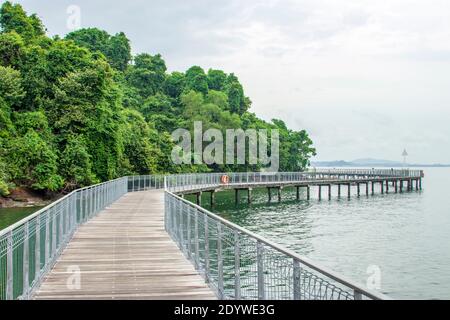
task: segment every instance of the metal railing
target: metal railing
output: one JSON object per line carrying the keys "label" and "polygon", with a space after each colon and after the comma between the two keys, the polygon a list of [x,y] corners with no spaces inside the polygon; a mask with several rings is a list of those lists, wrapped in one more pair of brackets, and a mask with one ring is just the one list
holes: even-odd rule
{"label": "metal railing", "polygon": [[314,174],[337,175],[346,175],[353,176],[351,175],[374,177],[372,176],[383,177],[388,177],[411,178],[418,178],[424,175],[422,170],[398,169],[337,169],[327,169],[319,168],[321,169],[310,168],[305,172]]}
{"label": "metal railing", "polygon": [[304,172],[279,172],[275,173],[255,172],[231,173],[214,173],[192,174],[182,174],[166,176],[166,186],[168,190],[176,192],[190,190],[194,186],[213,186],[221,184],[221,177],[226,174],[229,179],[228,185],[239,184],[252,184],[300,182],[328,179],[339,180],[357,179],[378,178],[396,178],[400,179],[419,178],[423,176],[423,172],[419,170],[369,169],[358,169],[354,170],[342,169],[327,169],[325,170],[311,170]]}
{"label": "metal railing", "polygon": [[73,191],[67,195],[24,219],[0,231],[0,300],[28,299],[33,289],[39,286],[43,276],[50,270],[80,224],[86,222],[107,206],[115,201],[127,192],[127,177],[125,177]]}
{"label": "metal railing", "polygon": [[186,256],[214,290],[220,299],[270,299],[293,300],[309,299],[332,300],[389,299],[389,297],[366,289],[324,267],[320,266],[306,258],[299,255],[218,216],[166,190],[165,195],[165,226],[167,231]]}
{"label": "metal railing", "polygon": [[164,175],[142,175],[140,176],[128,176],[127,179],[128,192],[144,191],[152,189],[160,189],[164,188]]}

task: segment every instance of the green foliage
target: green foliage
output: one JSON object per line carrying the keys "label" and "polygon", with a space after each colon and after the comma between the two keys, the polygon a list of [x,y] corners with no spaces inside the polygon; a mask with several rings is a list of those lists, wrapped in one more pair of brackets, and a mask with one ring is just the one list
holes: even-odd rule
{"label": "green foliage", "polygon": [[19,4],[13,4],[7,0],[0,8],[0,25],[3,32],[9,32],[13,30],[21,35],[24,39],[29,40],[45,34],[45,31],[41,21],[35,14],[28,16],[23,9]]}
{"label": "green foliage", "polygon": [[70,136],[65,146],[61,155],[60,167],[60,171],[65,180],[66,187],[71,189],[80,186],[86,186],[99,182],[92,171],[92,158],[87,149],[85,141],[82,136]]}
{"label": "green foliage", "polygon": [[27,185],[37,190],[43,190],[58,191],[63,185],[63,180],[61,176],[57,174],[57,157],[51,146],[46,141],[41,138],[37,132],[30,130],[24,136],[14,139],[11,144],[12,152],[9,152],[8,156],[11,167],[12,175],[12,179],[19,182],[22,185]]}
{"label": "green foliage", "polygon": [[227,78],[227,77],[226,73],[221,70],[219,70],[209,69],[208,72],[207,76],[208,86],[210,90],[213,90],[220,91],[224,90]]}
{"label": "green foliage", "polygon": [[125,120],[121,129],[124,137],[124,152],[129,164],[129,170],[128,174],[138,173],[139,174],[147,174],[158,171],[157,164],[157,158],[162,156],[159,150],[155,146],[154,142],[158,139],[158,135],[156,131],[151,128],[145,120],[143,116],[138,111],[130,110],[123,110]]}
{"label": "green foliage", "polygon": [[0,66],[0,95],[4,100],[10,107],[14,107],[19,105],[25,94],[21,84],[22,80],[21,77],[20,72],[10,67],[4,67]]}
{"label": "green foliage", "polygon": [[5,142],[4,140],[10,138],[14,130],[14,128],[13,124],[11,120],[11,115],[10,108],[8,105],[0,95],[0,146],[4,144]]}
{"label": "green foliage", "polygon": [[153,95],[160,91],[164,83],[166,67],[164,61],[159,54],[154,56],[147,54],[140,54],[135,57],[134,61],[134,65],[129,67],[127,74],[127,78],[129,85],[135,88],[142,101],[144,101],[148,96]]}
{"label": "green foliage", "polygon": [[106,31],[100,30],[96,28],[89,28],[85,29],[81,29],[68,34],[65,38],[73,41],[80,46],[88,48],[92,52],[100,52],[105,55],[105,56],[112,67],[118,70],[123,71],[127,68],[128,64],[132,57],[131,52],[130,42],[123,32],[118,33],[113,36],[109,35]]}
{"label": "green foliage", "polygon": [[175,165],[170,158],[175,143],[169,134],[178,128],[193,128],[194,121],[202,121],[204,129],[215,128],[223,131],[234,128],[279,129],[281,142],[280,151],[281,170],[304,170],[315,151],[307,132],[290,130],[280,119],[267,123],[248,111],[251,103],[237,77],[219,70],[208,69],[207,75],[200,66],[194,66],[183,72],[167,73],[166,63],[161,56],[144,53],[132,57],[129,41],[123,32],[112,35],[96,28],[83,29],[70,33],[63,39],[57,36],[52,38],[46,37],[44,27],[36,15],[27,15],[21,6],[6,1],[0,8],[0,195],[7,195],[12,185],[46,191],[69,190],[125,175],[138,174],[260,170],[260,165]]}
{"label": "green foliage", "polygon": [[0,156],[0,196],[7,196],[9,193],[10,183],[10,179],[9,172],[7,167],[7,163],[4,159],[3,156]]}
{"label": "green foliage", "polygon": [[15,126],[16,132],[20,135],[24,135],[30,130],[37,132],[43,137],[48,140],[52,137],[49,126],[48,121],[46,114],[42,111],[32,111],[30,112],[16,112],[13,114],[13,118]]}
{"label": "green foliage", "polygon": [[186,91],[190,91],[191,90],[199,92],[205,94],[207,94],[208,90],[208,79],[204,71],[201,67],[197,66],[193,66],[186,71]]}
{"label": "green foliage", "polygon": [[163,86],[164,92],[169,96],[173,98],[177,98],[181,95],[185,88],[185,75],[182,73],[178,72],[174,72],[167,76]]}
{"label": "green foliage", "polygon": [[0,33],[0,65],[7,66],[18,67],[20,64],[24,49],[24,43],[22,37],[14,31],[7,33]]}

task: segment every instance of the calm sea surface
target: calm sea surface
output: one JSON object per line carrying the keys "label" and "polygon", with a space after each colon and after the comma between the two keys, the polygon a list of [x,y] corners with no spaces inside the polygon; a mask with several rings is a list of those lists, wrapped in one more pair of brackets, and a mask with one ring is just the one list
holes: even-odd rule
{"label": "calm sea surface", "polygon": [[[267,204],[267,189],[253,190],[253,204],[246,205],[246,192],[242,191],[241,205],[234,206],[234,192],[220,192],[216,197],[217,204],[213,210],[221,216],[287,247],[364,285],[368,282],[368,266],[378,266],[381,271],[381,287],[380,291],[398,299],[416,298],[421,299],[450,299],[450,168],[425,168],[425,177],[422,191],[394,195],[392,186],[389,194],[372,196],[366,197],[364,187],[360,198],[356,198],[356,187],[350,201],[345,198],[337,199],[337,187],[333,191],[333,201],[323,200],[317,201],[317,189],[311,188],[311,201],[295,201],[295,190],[284,189],[282,203]],[[208,198],[205,193],[203,206],[209,209]],[[327,188],[322,188],[323,199],[327,199]],[[302,194],[304,200],[307,194]]]}
{"label": "calm sea surface", "polygon": [[41,208],[42,207],[25,207],[23,208],[0,208],[0,230],[1,230],[35,212]]}

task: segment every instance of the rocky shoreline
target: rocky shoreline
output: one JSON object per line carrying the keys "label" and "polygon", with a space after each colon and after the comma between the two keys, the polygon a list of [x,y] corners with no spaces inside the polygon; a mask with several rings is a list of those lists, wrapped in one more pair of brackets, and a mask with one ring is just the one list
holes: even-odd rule
{"label": "rocky shoreline", "polygon": [[17,188],[12,190],[8,196],[0,196],[0,208],[17,208],[24,207],[22,208],[28,207],[45,206],[51,203],[54,199],[44,196],[36,192],[29,190],[21,188]]}

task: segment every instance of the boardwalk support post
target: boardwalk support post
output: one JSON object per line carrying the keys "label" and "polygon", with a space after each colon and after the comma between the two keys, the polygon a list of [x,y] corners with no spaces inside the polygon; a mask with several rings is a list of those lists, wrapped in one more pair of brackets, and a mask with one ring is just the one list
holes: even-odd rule
{"label": "boardwalk support post", "polygon": [[211,207],[214,207],[215,203],[215,190],[213,190],[212,192],[211,190],[210,197],[210,203]]}

